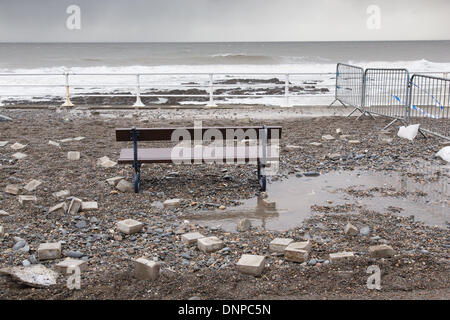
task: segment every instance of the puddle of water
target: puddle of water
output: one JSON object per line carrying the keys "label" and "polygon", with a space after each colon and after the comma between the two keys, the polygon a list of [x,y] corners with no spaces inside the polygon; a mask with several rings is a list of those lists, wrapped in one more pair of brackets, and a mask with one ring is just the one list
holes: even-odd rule
{"label": "puddle of water", "polygon": [[[284,231],[301,225],[304,219],[314,214],[311,208],[312,205],[333,207],[340,206],[351,209],[339,211],[335,214],[356,214],[360,205],[367,209],[382,213],[387,211],[404,216],[414,215],[416,219],[431,225],[438,225],[445,228],[450,217],[449,202],[450,202],[448,168],[444,167],[445,172],[437,182],[431,182],[419,183],[408,177],[402,176],[395,172],[367,172],[349,171],[333,172],[316,177],[304,177],[300,178],[292,177],[283,181],[278,181],[268,185],[269,200],[276,201],[276,209],[272,210],[265,208],[257,197],[248,200],[244,200],[242,205],[224,210],[202,212],[186,217],[191,220],[204,226],[220,226],[224,231],[235,232],[238,221],[243,218],[251,220],[253,226],[261,226],[267,230]],[[392,212],[389,207],[400,208],[404,210]],[[343,190],[350,188],[356,192],[348,193]],[[406,195],[399,195],[398,192],[406,192]],[[367,192],[373,196],[367,196]]]}

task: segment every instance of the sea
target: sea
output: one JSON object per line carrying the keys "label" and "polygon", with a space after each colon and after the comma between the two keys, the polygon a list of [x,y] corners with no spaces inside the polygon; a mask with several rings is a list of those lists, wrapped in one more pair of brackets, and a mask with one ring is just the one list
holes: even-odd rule
{"label": "sea", "polygon": [[[140,78],[142,94],[151,94],[157,90],[165,90],[186,89],[186,85],[201,86],[206,90],[209,83],[209,73],[220,73],[214,76],[214,81],[224,84],[225,80],[236,79],[235,88],[245,89],[250,79],[262,80],[277,79],[272,85],[281,87],[286,73],[297,74],[288,79],[293,86],[313,83],[317,90],[310,94],[303,92],[299,104],[324,104],[333,100],[336,66],[337,62],[360,66],[364,68],[406,68],[412,73],[428,72],[441,77],[450,75],[450,41],[397,41],[393,42],[275,42],[189,43],[0,43],[0,102],[19,100],[38,101],[63,97],[65,93],[63,73],[70,73],[71,94],[75,95],[125,93],[135,94],[136,73],[146,74]],[[258,104],[279,105],[283,104],[283,98],[271,97],[259,97]],[[254,103],[254,99],[242,97],[231,97],[221,100],[230,103]],[[252,95],[268,93],[268,89],[262,86],[259,90],[251,90]],[[184,103],[195,103],[192,98]],[[164,98],[159,98],[161,103],[165,102]]]}

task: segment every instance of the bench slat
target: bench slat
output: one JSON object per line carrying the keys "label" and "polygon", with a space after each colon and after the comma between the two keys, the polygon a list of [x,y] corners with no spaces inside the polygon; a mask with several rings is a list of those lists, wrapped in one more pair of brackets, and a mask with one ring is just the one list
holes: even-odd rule
{"label": "bench slat", "polygon": [[[262,147],[251,146],[241,147],[223,147],[222,157],[216,156],[204,158],[200,155],[194,153],[194,148],[184,148],[183,156],[187,158],[192,162],[200,160],[203,162],[206,160],[221,160],[225,162],[233,160],[234,161],[252,162],[262,158]],[[138,161],[141,163],[172,163],[172,148],[140,148],[138,151]],[[133,164],[133,149],[121,149],[120,157],[118,161],[119,164]],[[267,161],[274,161],[278,160],[278,152],[271,153],[271,148],[267,148]]]}
{"label": "bench slat", "polygon": [[[135,130],[139,131],[139,141],[171,141],[172,132],[177,129],[186,130],[190,133],[192,140],[194,136],[194,127],[180,127],[178,128],[138,128]],[[259,137],[261,126],[249,126],[245,127],[202,127],[202,135],[206,130],[211,129],[216,129],[220,131],[225,139],[226,135],[227,129],[238,130],[236,129],[241,129],[245,131],[249,129],[253,129],[256,130],[257,138]],[[131,141],[130,134],[131,128],[116,128],[116,141]],[[279,134],[278,137],[281,138],[282,126],[268,126],[268,139],[271,139],[272,135],[272,130],[278,130]],[[199,130],[198,128],[195,130]]]}

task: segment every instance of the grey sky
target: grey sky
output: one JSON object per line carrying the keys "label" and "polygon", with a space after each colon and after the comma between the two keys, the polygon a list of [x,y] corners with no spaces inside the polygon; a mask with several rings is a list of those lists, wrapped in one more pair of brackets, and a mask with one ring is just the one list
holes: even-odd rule
{"label": "grey sky", "polygon": [[[69,42],[162,41],[313,41],[354,40],[450,40],[450,1],[444,0],[269,0],[89,0],[0,0],[0,42],[43,42],[64,41]],[[66,28],[66,8],[74,3],[81,8],[81,30],[70,30]],[[369,5],[378,5],[381,10],[381,30],[370,30],[365,26],[369,16],[366,12]]]}

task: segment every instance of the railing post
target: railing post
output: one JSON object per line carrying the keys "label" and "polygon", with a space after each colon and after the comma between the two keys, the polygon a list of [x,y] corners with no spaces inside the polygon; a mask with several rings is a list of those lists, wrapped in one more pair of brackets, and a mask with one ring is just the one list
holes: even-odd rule
{"label": "railing post", "polygon": [[140,88],[140,74],[137,74],[136,77],[136,101],[133,106],[136,107],[145,107],[145,103],[144,105],[142,101],[141,102],[140,93],[141,95]]}
{"label": "railing post", "polygon": [[211,72],[209,75],[209,101],[207,105],[207,107],[214,107],[218,106],[214,103],[214,96],[213,98],[214,92],[214,88],[213,75]]}
{"label": "railing post", "polygon": [[66,90],[65,103],[61,105],[64,107],[73,107],[73,105],[70,99],[70,92],[69,77],[69,73],[66,72],[64,75],[65,75],[65,86]]}
{"label": "railing post", "polygon": [[284,92],[285,100],[285,107],[290,107],[289,96],[289,74],[286,74],[285,77],[285,94]]}

